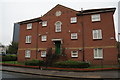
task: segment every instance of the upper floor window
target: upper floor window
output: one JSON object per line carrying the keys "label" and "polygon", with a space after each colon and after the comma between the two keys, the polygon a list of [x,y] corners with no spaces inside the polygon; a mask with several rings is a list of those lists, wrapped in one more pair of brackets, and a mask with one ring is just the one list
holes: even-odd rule
{"label": "upper floor window", "polygon": [[71,17],[71,23],[76,23],[77,21],[77,17]]}
{"label": "upper floor window", "polygon": [[100,18],[100,14],[94,14],[92,15],[91,16],[92,22],[98,21],[102,20]]}
{"label": "upper floor window", "polygon": [[103,49],[101,48],[95,48],[94,51],[94,57],[95,59],[99,59],[103,58]]}
{"label": "upper floor window", "polygon": [[102,31],[100,30],[93,30],[93,39],[102,39]]}
{"label": "upper floor window", "polygon": [[43,27],[47,26],[47,21],[43,21],[42,24]]}
{"label": "upper floor window", "polygon": [[47,41],[47,36],[46,35],[42,35],[41,37],[41,41]]}
{"label": "upper floor window", "polygon": [[26,36],[26,43],[31,43],[31,38],[33,38],[29,35],[30,36]]}
{"label": "upper floor window", "polygon": [[55,24],[55,32],[61,32],[61,27],[62,23],[59,21],[58,20]]}
{"label": "upper floor window", "polygon": [[30,24],[27,24],[27,29],[32,29],[32,23],[28,23]]}
{"label": "upper floor window", "polygon": [[71,39],[78,39],[77,33],[71,33]]}
{"label": "upper floor window", "polygon": [[26,58],[30,58],[31,50],[26,50],[25,52],[25,56]]}
{"label": "upper floor window", "polygon": [[41,51],[41,57],[46,57],[46,51]]}
{"label": "upper floor window", "polygon": [[71,51],[71,57],[78,57],[78,51]]}

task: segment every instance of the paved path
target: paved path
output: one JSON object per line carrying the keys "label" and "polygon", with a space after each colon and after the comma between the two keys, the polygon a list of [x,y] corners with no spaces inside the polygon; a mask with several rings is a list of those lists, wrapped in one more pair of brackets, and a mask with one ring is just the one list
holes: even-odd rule
{"label": "paved path", "polygon": [[119,73],[120,75],[120,72],[118,71],[105,71],[91,72],[74,72],[62,71],[48,70],[43,70],[35,69],[27,68],[13,67],[7,66],[3,66],[2,69],[3,70],[17,72],[23,73],[34,74],[44,76],[60,77],[67,78],[120,78]]}

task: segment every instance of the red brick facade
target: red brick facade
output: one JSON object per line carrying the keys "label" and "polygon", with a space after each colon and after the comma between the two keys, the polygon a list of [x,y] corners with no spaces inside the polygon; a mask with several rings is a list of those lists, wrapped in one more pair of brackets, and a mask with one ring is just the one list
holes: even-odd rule
{"label": "red brick facade", "polygon": [[[18,57],[18,61],[22,61],[36,59],[43,60],[43,58],[41,56],[41,51],[47,51],[47,48],[52,48],[53,53],[55,53],[55,49],[56,49],[55,45],[56,43],[55,42],[59,41],[60,43],[60,49],[64,48],[66,56],[63,56],[67,59],[75,60],[80,61],[88,61],[96,65],[100,65],[101,63],[106,65],[110,64],[111,65],[117,64],[117,54],[118,54],[116,45],[115,34],[114,25],[113,16],[115,9],[115,8],[100,9],[90,10],[76,11],[72,9],[65,7],[61,5],[58,5],[56,6],[40,18],[33,19],[20,22],[20,33],[19,42]],[[101,30],[102,32],[102,38],[100,39],[93,39],[93,30]],[[94,58],[94,49],[98,49],[98,48],[102,49],[102,58]],[[55,32],[56,28],[55,29],[55,24],[58,20],[59,21],[62,23],[61,26],[61,31],[59,32]],[[92,22],[91,15],[93,15],[94,14],[100,14],[100,21],[98,21]],[[30,54],[30,58],[25,58],[25,51],[29,49],[31,51]],[[32,36],[31,41],[31,43],[26,43],[26,37],[27,35],[31,35]],[[71,57],[71,51],[77,51],[78,53],[77,57]],[[77,39],[73,40],[71,38],[71,33],[77,33]],[[77,22],[75,23],[71,23],[70,21],[71,17],[75,17],[77,18]],[[26,29],[28,23],[32,23],[32,29],[28,30]],[[41,41],[42,35],[46,35],[47,36],[46,41]],[[45,27],[42,26],[42,21],[47,21],[47,26]],[[60,17],[55,15],[56,11],[61,11]]]}

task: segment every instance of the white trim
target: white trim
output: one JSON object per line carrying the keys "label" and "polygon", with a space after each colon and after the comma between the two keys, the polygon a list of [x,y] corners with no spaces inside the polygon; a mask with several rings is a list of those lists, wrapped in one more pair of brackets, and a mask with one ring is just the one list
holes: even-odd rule
{"label": "white trim", "polygon": [[32,28],[32,23],[28,23],[30,24],[27,24],[27,30],[33,29]]}
{"label": "white trim", "polygon": [[[77,53],[73,53],[74,51],[71,51],[71,57],[76,58],[78,57],[78,51],[75,51]],[[75,55],[76,55],[76,56],[75,57]]]}
{"label": "white trim", "polygon": [[100,14],[95,14],[91,15],[91,18],[92,22],[101,21]]}
{"label": "white trim", "polygon": [[25,50],[25,58],[30,58],[31,56],[31,50]]}
{"label": "white trim", "polygon": [[[103,49],[102,48],[95,48],[93,50],[94,54],[94,59],[103,59]],[[101,53],[99,53],[99,50],[101,50]],[[97,53],[96,54],[95,50],[96,49]],[[97,56],[96,57],[96,55],[97,55]],[[100,55],[101,55],[101,56],[100,57]]]}
{"label": "white trim", "polygon": [[41,57],[46,57],[46,51],[41,51]]}

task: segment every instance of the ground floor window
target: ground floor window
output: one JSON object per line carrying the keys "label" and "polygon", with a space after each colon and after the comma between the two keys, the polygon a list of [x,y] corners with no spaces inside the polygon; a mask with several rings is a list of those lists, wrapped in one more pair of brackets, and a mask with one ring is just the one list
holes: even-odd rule
{"label": "ground floor window", "polygon": [[46,57],[46,51],[41,51],[41,57]]}
{"label": "ground floor window", "polygon": [[25,52],[25,56],[26,58],[30,58],[31,50],[26,50]]}
{"label": "ground floor window", "polygon": [[94,51],[94,58],[97,59],[102,59],[103,57],[103,49],[101,48],[95,48]]}
{"label": "ground floor window", "polygon": [[71,51],[71,57],[78,57],[78,51]]}

